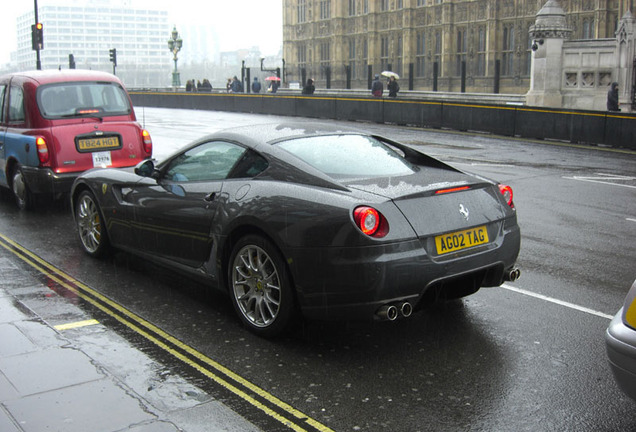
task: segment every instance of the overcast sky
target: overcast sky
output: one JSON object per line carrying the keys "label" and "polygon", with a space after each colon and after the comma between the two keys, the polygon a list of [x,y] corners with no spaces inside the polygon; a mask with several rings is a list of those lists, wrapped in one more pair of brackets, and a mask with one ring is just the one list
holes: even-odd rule
{"label": "overcast sky", "polygon": [[[203,0],[94,0],[93,3],[100,3],[114,7],[126,3],[136,8],[168,10],[168,24],[178,26],[185,23],[200,24],[208,24],[214,27],[219,37],[219,47],[221,51],[232,51],[238,49],[259,46],[264,56],[277,54],[282,44],[282,0],[243,0],[237,1]],[[2,18],[0,52],[0,65],[9,62],[11,52],[17,50],[16,39],[16,18],[34,9],[34,0],[2,0]],[[64,5],[82,5],[89,4],[90,0],[38,0],[39,7],[47,4]],[[166,40],[170,36],[166,33]]]}

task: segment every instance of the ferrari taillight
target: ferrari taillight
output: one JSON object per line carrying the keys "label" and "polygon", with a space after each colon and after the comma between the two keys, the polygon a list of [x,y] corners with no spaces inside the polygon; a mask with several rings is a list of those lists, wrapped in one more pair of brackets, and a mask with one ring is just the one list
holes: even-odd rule
{"label": "ferrari taillight", "polygon": [[389,230],[388,223],[382,214],[374,208],[366,206],[361,206],[356,208],[355,207],[353,214],[356,225],[363,233],[371,237],[381,238],[387,235]]}
{"label": "ferrari taillight", "polygon": [[142,129],[142,138],[144,150],[148,155],[152,155],[152,141],[151,137],[149,133],[146,129]]}
{"label": "ferrari taillight", "polygon": [[44,164],[48,162],[50,158],[49,150],[46,141],[43,137],[39,136],[37,137],[36,138],[36,147],[38,158],[41,164]]}
{"label": "ferrari taillight", "polygon": [[505,200],[510,207],[514,208],[513,199],[513,192],[511,187],[507,185],[499,184],[499,189]]}

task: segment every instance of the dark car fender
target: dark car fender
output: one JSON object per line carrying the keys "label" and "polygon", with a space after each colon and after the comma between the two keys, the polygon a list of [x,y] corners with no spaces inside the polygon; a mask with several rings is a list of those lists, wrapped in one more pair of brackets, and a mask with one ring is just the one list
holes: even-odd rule
{"label": "dark car fender", "polygon": [[[216,246],[211,252],[210,259],[206,266],[209,273],[214,265],[221,274],[227,266],[233,245],[246,234],[259,234],[271,240],[280,250],[294,278],[300,270],[296,266],[298,253],[306,257],[307,250],[331,250],[356,247],[374,246],[415,239],[415,232],[400,211],[391,201],[379,196],[362,192],[348,193],[325,188],[274,181],[226,181],[223,187],[223,194],[225,212],[218,215],[219,219],[213,228],[218,226],[219,232],[211,232]],[[371,238],[361,233],[353,221],[353,209],[359,205],[373,205],[389,219],[391,224],[390,235],[383,239]],[[286,197],[281,201],[280,196]]]}
{"label": "dark car fender", "polygon": [[[126,185],[133,185],[139,182],[142,178],[134,173],[132,168],[119,169],[105,168],[95,168],[85,172],[75,180],[72,186],[70,196],[73,215],[75,219],[75,206],[80,193],[85,190],[89,190],[95,197],[107,222],[113,209],[119,209],[121,206],[118,197],[115,192]],[[117,185],[117,189],[113,189],[113,185]]]}

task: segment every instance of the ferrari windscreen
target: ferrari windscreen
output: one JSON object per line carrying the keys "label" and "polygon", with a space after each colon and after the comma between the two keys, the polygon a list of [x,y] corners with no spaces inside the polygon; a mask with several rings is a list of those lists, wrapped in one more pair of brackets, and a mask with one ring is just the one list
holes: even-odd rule
{"label": "ferrari windscreen", "polygon": [[396,150],[382,142],[372,137],[357,135],[333,135],[316,137],[299,138],[281,142],[278,145],[313,167],[334,178],[389,177],[409,175],[417,171],[417,167],[409,162]]}

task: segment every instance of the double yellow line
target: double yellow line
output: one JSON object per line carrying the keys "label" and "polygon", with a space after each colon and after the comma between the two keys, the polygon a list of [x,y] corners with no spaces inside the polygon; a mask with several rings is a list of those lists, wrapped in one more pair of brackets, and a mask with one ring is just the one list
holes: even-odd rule
{"label": "double yellow line", "polygon": [[4,235],[0,233],[0,245],[37,271],[56,283],[148,340],[164,351],[197,371],[267,415],[294,431],[301,432],[333,432],[331,429],[306,415],[237,374],[172,336],[122,306],[83,284]]}

